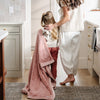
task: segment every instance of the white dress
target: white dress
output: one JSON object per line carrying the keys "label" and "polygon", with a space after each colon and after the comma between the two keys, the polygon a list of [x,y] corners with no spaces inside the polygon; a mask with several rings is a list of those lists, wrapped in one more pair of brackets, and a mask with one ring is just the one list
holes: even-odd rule
{"label": "white dress", "polygon": [[51,32],[47,30],[43,29],[43,33],[45,40],[46,38],[46,42],[48,46],[49,47],[58,47],[58,41],[53,39],[52,40]]}
{"label": "white dress", "polygon": [[[83,11],[82,12],[83,8],[82,5],[80,7],[73,9],[75,10],[71,10],[69,11],[70,17],[70,21],[67,22],[61,26],[60,27],[60,44],[59,42],[60,50],[60,56],[61,62],[66,73],[67,74],[69,75],[70,74],[76,75],[78,66],[79,51],[80,43],[80,30],[81,32],[84,28]],[[60,14],[61,19],[63,16],[63,12],[61,7],[59,12]],[[62,0],[58,1],[60,2]]]}

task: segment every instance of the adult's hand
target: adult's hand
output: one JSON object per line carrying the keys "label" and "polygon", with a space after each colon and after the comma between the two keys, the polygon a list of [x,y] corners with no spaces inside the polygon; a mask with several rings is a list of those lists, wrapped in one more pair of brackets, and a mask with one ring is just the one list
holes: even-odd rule
{"label": "adult's hand", "polygon": [[47,30],[51,30],[56,26],[54,24],[50,24],[48,25],[47,25],[43,28]]}

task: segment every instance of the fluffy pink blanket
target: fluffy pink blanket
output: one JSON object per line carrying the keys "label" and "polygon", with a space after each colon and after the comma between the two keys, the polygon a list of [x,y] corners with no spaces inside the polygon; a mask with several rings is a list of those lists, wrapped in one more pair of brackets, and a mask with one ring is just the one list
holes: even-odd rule
{"label": "fluffy pink blanket", "polygon": [[[55,82],[55,79],[53,77],[53,75],[52,75],[50,66],[54,61],[51,55],[45,40],[43,34],[42,36],[43,31],[41,30],[39,30],[37,37],[35,50],[34,53],[31,65],[29,76],[29,80],[27,86],[26,85],[24,89],[23,87],[22,93],[27,94],[28,98],[33,99],[39,99],[54,100],[55,96],[54,89],[53,91],[53,86]],[[54,82],[53,84],[51,81],[51,80]]]}

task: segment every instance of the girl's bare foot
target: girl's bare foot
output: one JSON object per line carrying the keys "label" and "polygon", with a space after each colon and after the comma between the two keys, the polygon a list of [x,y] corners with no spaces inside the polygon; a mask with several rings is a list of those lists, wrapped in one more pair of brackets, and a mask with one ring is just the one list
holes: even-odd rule
{"label": "girl's bare foot", "polygon": [[2,82],[2,77],[0,77],[0,85]]}
{"label": "girl's bare foot", "polygon": [[68,77],[62,82],[60,82],[60,85],[64,85],[69,82],[74,83],[75,80],[74,75],[70,74],[72,75],[68,75]]}

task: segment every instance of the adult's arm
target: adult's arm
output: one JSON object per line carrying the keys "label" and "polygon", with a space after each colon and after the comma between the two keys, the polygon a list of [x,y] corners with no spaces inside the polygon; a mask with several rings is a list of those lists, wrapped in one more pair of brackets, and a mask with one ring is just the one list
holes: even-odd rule
{"label": "adult's arm", "polygon": [[66,6],[64,6],[63,9],[63,18],[58,22],[54,24],[57,28],[58,27],[64,24],[71,19],[70,18],[69,12]]}
{"label": "adult's arm", "polygon": [[54,24],[47,25],[46,24],[45,29],[50,30],[51,30],[55,27],[58,27],[62,25],[71,19],[70,18],[69,12],[66,6],[64,6],[63,8],[62,6],[63,12],[63,18],[58,22]]}

